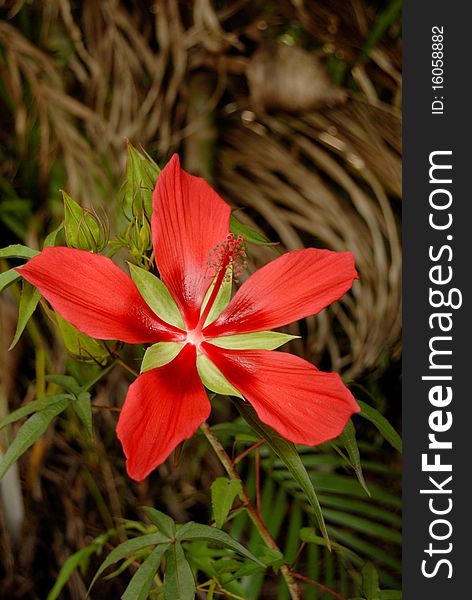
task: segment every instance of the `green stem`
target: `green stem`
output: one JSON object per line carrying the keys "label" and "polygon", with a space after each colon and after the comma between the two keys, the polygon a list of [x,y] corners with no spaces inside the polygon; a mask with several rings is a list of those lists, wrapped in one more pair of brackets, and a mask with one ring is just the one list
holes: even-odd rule
{"label": "green stem", "polygon": [[[239,474],[224,448],[219,440],[205,421],[200,428],[215,452],[230,478],[241,482],[241,490],[240,497],[245,506],[250,518],[264,541],[268,547],[278,552],[281,552],[276,542],[268,530],[261,517],[252,502],[244,486]],[[288,565],[284,564],[280,569],[283,576],[288,587],[292,600],[302,600],[301,592],[297,583],[293,577]]]}

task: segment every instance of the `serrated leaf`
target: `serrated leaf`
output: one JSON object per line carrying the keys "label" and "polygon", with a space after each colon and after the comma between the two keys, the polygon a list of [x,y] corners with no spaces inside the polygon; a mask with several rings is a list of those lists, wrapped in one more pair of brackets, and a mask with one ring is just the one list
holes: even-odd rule
{"label": "serrated leaf", "polygon": [[[228,272],[222,283],[212,306],[203,326],[207,326],[215,320],[216,320],[230,302],[232,289],[232,271]],[[202,314],[213,291],[218,275],[217,275],[208,289],[203,301],[200,314]]]}
{"label": "serrated leaf", "polygon": [[53,404],[31,416],[22,426],[19,430],[15,438],[7,450],[0,465],[0,481],[13,463],[23,454],[44,434],[53,418],[62,412],[71,401],[68,399],[63,399],[53,403]]}
{"label": "serrated leaf", "polygon": [[173,519],[164,513],[152,507],[143,507],[143,510],[148,517],[155,526],[165,535],[170,539],[174,539],[176,531],[175,523]]}
{"label": "serrated leaf", "polygon": [[124,213],[130,221],[136,215],[143,211],[149,220],[152,218],[152,193],[161,170],[158,166],[146,152],[144,155],[139,152],[128,142],[127,149],[126,177],[124,201]]}
{"label": "serrated leaf", "polygon": [[358,414],[373,423],[385,440],[389,442],[398,452],[402,453],[402,441],[399,435],[384,416],[379,411],[365,403],[361,401],[357,400],[358,403],[361,408],[361,412]]}
{"label": "serrated leaf", "polygon": [[0,249],[0,258],[14,258],[25,259],[27,260],[40,253],[39,251],[20,244],[14,244]]}
{"label": "serrated leaf", "polygon": [[262,331],[253,333],[224,336],[207,340],[210,343],[221,348],[232,349],[260,349],[273,350],[292,340],[301,337],[272,331]]}
{"label": "serrated leaf", "polygon": [[348,454],[350,460],[360,484],[369,496],[371,495],[364,478],[360,457],[359,449],[357,443],[355,429],[351,419],[349,420],[344,430],[338,438],[339,440],[344,446]]}
{"label": "serrated leaf", "polygon": [[122,600],[146,600],[148,593],[151,588],[153,580],[156,574],[163,556],[171,544],[163,544],[156,546],[135,573],[122,596],[121,595]]}
{"label": "serrated leaf", "polygon": [[94,436],[93,435],[92,412],[91,397],[90,392],[81,392],[75,400],[73,401],[72,406],[74,410],[85,426],[87,432],[90,437]]}
{"label": "serrated leaf", "polygon": [[241,235],[246,243],[251,243],[256,245],[260,245],[273,246],[278,243],[270,242],[267,237],[260,233],[255,230],[249,226],[242,223],[231,214],[230,223],[230,231],[236,236]]}
{"label": "serrated leaf", "polygon": [[155,533],[144,535],[125,541],[111,551],[96,573],[89,587],[89,592],[99,577],[108,567],[122,559],[133,555],[137,551],[149,546],[152,546],[162,544],[168,544],[171,540],[161,532]]}
{"label": "serrated leaf", "polygon": [[14,337],[10,345],[9,350],[13,349],[19,340],[28,322],[36,308],[41,296],[40,291],[26,281],[24,279],[22,292],[20,297],[17,326]]}
{"label": "serrated leaf", "polygon": [[235,499],[241,491],[241,481],[234,479],[229,479],[225,477],[219,477],[212,483],[211,490],[211,498],[213,514],[216,527],[221,529],[224,524]]}
{"label": "serrated leaf", "polygon": [[8,287],[21,278],[21,274],[13,269],[10,269],[0,274],[0,293],[4,291]]}
{"label": "serrated leaf", "polygon": [[219,369],[206,355],[199,353],[197,356],[197,369],[204,386],[211,391],[220,394],[225,395],[236,396],[242,399],[244,398],[239,391],[227,380]]}
{"label": "serrated leaf", "polygon": [[211,542],[221,547],[228,548],[257,563],[263,565],[256,557],[243,546],[222,530],[216,528],[201,524],[190,522],[180,528],[177,532],[176,539],[181,541],[196,540]]}
{"label": "serrated leaf", "polygon": [[60,334],[66,348],[70,353],[84,361],[101,362],[110,355],[101,343],[81,332],[57,313],[54,313]]}
{"label": "serrated leaf", "polygon": [[34,412],[40,411],[50,406],[56,402],[67,400],[73,400],[73,396],[69,394],[60,394],[56,395],[46,396],[30,402],[12,412],[0,422],[0,430],[6,426]]}
{"label": "serrated leaf", "polygon": [[141,374],[151,369],[157,368],[169,363],[176,358],[183,347],[185,343],[173,342],[159,342],[146,349],[141,365]]}
{"label": "serrated leaf", "polygon": [[64,204],[64,229],[67,246],[75,248],[97,252],[100,245],[100,227],[95,218],[75,201],[65,192],[61,190]]}
{"label": "serrated leaf", "polygon": [[365,563],[365,564],[361,571],[363,583],[363,591],[365,595],[367,600],[379,600],[379,583],[377,571],[372,563],[369,561]]}
{"label": "serrated leaf", "polygon": [[189,564],[185,556],[184,552],[180,543],[177,541],[171,545],[166,554],[166,569],[164,579],[164,595],[166,600],[193,600],[195,592],[195,581]]}
{"label": "serrated leaf", "polygon": [[129,263],[130,273],[132,279],[136,285],[142,297],[155,314],[164,321],[181,329],[185,329],[185,325],[178,307],[170,292],[161,280],[148,271]]}
{"label": "serrated leaf", "polygon": [[249,403],[234,399],[236,404],[243,417],[256,432],[259,435],[264,438],[274,453],[282,460],[292,476],[306,495],[308,501],[312,507],[319,527],[329,549],[330,549],[330,542],[323,515],[319,501],[312,482],[294,445],[261,421],[252,407]]}

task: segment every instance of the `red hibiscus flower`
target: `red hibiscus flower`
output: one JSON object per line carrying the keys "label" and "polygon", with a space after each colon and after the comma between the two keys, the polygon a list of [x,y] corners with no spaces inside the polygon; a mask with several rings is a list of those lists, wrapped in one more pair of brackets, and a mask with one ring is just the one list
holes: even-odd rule
{"label": "red hibiscus flower", "polygon": [[[276,348],[288,336],[266,331],[319,312],[347,292],[357,277],[352,254],[310,249],[290,252],[277,258],[250,276],[223,310],[216,311],[217,300],[227,280],[243,255],[242,240],[229,233],[230,208],[205,181],[180,170],[179,158],[175,155],[160,174],[154,193],[152,225],[155,261],[161,277],[180,312],[179,319],[171,323],[151,309],[140,294],[133,280],[105,256],[65,247],[47,247],[20,269],[21,275],[39,289],[55,310],[83,333],[98,339],[113,339],[131,343],[152,343],[150,357],[154,351],[160,356],[159,366],[144,371],[130,386],[117,426],[117,432],[127,458],[129,476],[140,481],[166,459],[178,444],[191,436],[210,415],[210,403],[202,381],[211,389],[237,395],[250,402],[262,421],[294,443],[317,445],[340,435],[350,416],[360,409],[337,373],[321,373],[313,365],[294,355],[260,348]],[[276,342],[266,343],[272,334]]]}

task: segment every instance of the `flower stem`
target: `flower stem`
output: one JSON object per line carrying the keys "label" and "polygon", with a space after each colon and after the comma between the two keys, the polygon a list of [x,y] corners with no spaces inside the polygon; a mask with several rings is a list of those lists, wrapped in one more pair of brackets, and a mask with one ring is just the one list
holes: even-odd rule
{"label": "flower stem", "polygon": [[[245,506],[250,518],[264,541],[268,547],[278,552],[281,552],[276,542],[268,530],[261,517],[252,502],[244,486],[240,476],[221,443],[205,421],[200,428],[215,452],[230,478],[241,482],[241,490],[240,497]],[[288,565],[284,564],[280,569],[283,576],[288,587],[292,600],[302,600],[301,592],[297,583],[293,577]]]}

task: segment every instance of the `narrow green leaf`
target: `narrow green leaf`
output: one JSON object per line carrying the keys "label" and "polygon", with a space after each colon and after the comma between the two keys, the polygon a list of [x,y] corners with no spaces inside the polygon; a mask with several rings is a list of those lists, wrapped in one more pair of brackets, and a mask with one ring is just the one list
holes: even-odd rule
{"label": "narrow green leaf", "polygon": [[39,251],[20,244],[14,244],[0,249],[0,258],[14,258],[25,259],[27,260],[40,253]]}
{"label": "narrow green leaf", "polygon": [[65,400],[73,400],[73,396],[69,394],[60,394],[56,395],[46,396],[30,402],[12,412],[0,422],[0,430],[9,424],[10,424],[31,413],[40,411],[58,402]]}
{"label": "narrow green leaf", "polygon": [[361,485],[368,495],[371,496],[364,478],[360,457],[359,449],[357,443],[355,429],[351,419],[349,420],[344,430],[338,438],[339,440],[344,446],[347,452],[352,466]]}
{"label": "narrow green leaf", "polygon": [[147,349],[143,358],[141,366],[141,374],[151,369],[163,366],[174,360],[184,346],[184,343],[174,342],[159,342],[154,344]]}
{"label": "narrow green leaf", "polygon": [[193,600],[195,592],[195,581],[189,564],[184,554],[181,544],[177,540],[168,550],[166,554],[167,561],[164,579],[164,596],[166,600]]}
{"label": "narrow green leaf", "polygon": [[299,336],[292,335],[271,331],[263,331],[246,334],[239,334],[211,339],[206,341],[218,347],[229,349],[260,349],[273,350],[294,339],[299,338]]}
{"label": "narrow green leaf", "polygon": [[250,552],[243,546],[222,530],[212,527],[206,525],[188,522],[177,531],[176,539],[180,541],[197,540],[212,542],[218,546],[230,549],[255,562],[261,565],[263,564]]}
{"label": "narrow green leaf", "polygon": [[89,587],[89,592],[99,577],[108,567],[122,559],[130,557],[137,551],[149,546],[153,546],[161,544],[168,544],[171,540],[166,536],[159,532],[155,533],[144,535],[125,541],[111,551],[96,573]]}
{"label": "narrow green leaf", "polygon": [[230,219],[230,231],[236,236],[241,235],[246,243],[251,243],[257,245],[262,245],[273,246],[278,243],[270,242],[267,237],[260,233],[255,230],[249,226],[244,224],[239,221],[232,215]]}
{"label": "narrow green leaf", "polygon": [[53,403],[52,405],[33,415],[22,425],[12,443],[7,450],[0,465],[0,481],[14,462],[23,454],[44,434],[53,418],[63,411],[70,401],[69,399],[63,399]]}
{"label": "narrow green leaf", "polygon": [[0,293],[4,291],[8,287],[21,278],[21,274],[13,269],[10,269],[0,274]]}
{"label": "narrow green leaf", "polygon": [[48,234],[45,239],[43,244],[43,248],[55,246],[56,244],[56,240],[58,235],[63,229],[63,224],[61,223],[58,227]]}
{"label": "narrow green leaf", "polygon": [[81,387],[75,378],[71,376],[65,375],[55,374],[51,374],[46,376],[46,380],[56,384],[72,394],[77,395],[81,393]]}
{"label": "narrow green leaf", "polygon": [[236,399],[235,402],[243,417],[256,432],[258,434],[265,439],[271,449],[283,462],[293,477],[305,494],[314,511],[315,517],[322,534],[326,541],[328,548],[330,548],[330,542],[321,507],[312,482],[294,445],[261,421],[252,407],[248,402],[242,402]]}
{"label": "narrow green leaf", "polygon": [[[221,285],[217,295],[204,324],[204,328],[215,320],[216,320],[230,302],[232,289],[232,271],[229,271],[226,276]],[[216,281],[217,275],[208,289],[202,304],[201,313],[203,312],[213,291]]]}
{"label": "narrow green leaf", "polygon": [[19,305],[18,321],[16,331],[13,340],[10,345],[9,350],[13,349],[19,340],[28,322],[36,308],[41,296],[39,290],[34,287],[26,281],[24,281]]}
{"label": "narrow green leaf", "polygon": [[[299,532],[299,537],[303,542],[310,543],[326,547],[326,541],[323,537],[316,535],[314,528],[302,528]],[[351,556],[360,561],[363,560],[357,554],[350,549],[336,542],[331,541],[331,549],[336,552],[344,553]]]}
{"label": "narrow green leaf", "polygon": [[361,571],[363,582],[363,591],[365,595],[367,600],[379,600],[379,581],[377,572],[373,564],[369,561],[365,563],[365,564]]}
{"label": "narrow green leaf", "polygon": [[162,320],[179,328],[185,329],[185,325],[178,307],[169,291],[163,282],[158,278],[148,271],[128,262],[131,277],[138,289],[142,297],[149,306]]}
{"label": "narrow green leaf", "polygon": [[116,535],[116,530],[109,530],[109,531],[96,538],[91,544],[69,556],[61,568],[54,585],[50,591],[46,600],[56,600],[60,597],[61,591],[75,570],[79,567],[84,571],[88,563],[90,557],[94,554],[99,554],[102,550],[105,543],[111,535]]}
{"label": "narrow green leaf", "polygon": [[121,595],[122,600],[146,600],[148,593],[151,588],[153,580],[156,574],[163,556],[171,544],[160,544],[154,548],[154,549],[138,569],[134,575],[122,596]]}
{"label": "narrow green leaf", "polygon": [[381,590],[379,593],[379,599],[382,600],[402,600],[402,592],[399,590]]}
{"label": "narrow green leaf", "polygon": [[93,435],[92,412],[91,397],[89,392],[81,392],[72,404],[74,410],[85,426],[87,432],[90,437],[94,436]]}
{"label": "narrow green leaf", "polygon": [[239,391],[227,380],[218,368],[206,355],[199,353],[197,356],[197,369],[204,386],[213,392],[224,395],[236,396],[242,399],[244,398]]}
{"label": "narrow green leaf", "polygon": [[231,479],[223,477],[216,478],[211,487],[211,498],[213,514],[216,527],[221,529],[224,524],[235,499],[241,491],[241,482],[238,480]]}
{"label": "narrow green leaf", "polygon": [[143,510],[147,516],[156,527],[165,535],[172,540],[175,538],[176,528],[175,523],[173,519],[167,515],[156,509],[151,507],[143,507]]}
{"label": "narrow green leaf", "polygon": [[389,442],[398,452],[402,453],[402,442],[401,438],[388,421],[378,410],[361,401],[357,400],[358,403],[361,408],[360,416],[361,416],[373,423],[385,440]]}

